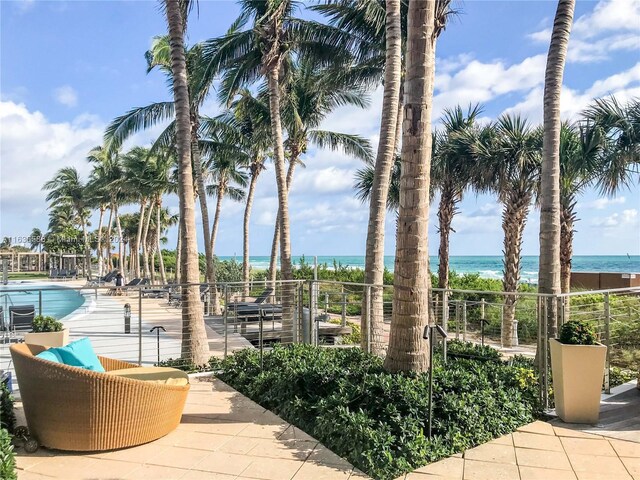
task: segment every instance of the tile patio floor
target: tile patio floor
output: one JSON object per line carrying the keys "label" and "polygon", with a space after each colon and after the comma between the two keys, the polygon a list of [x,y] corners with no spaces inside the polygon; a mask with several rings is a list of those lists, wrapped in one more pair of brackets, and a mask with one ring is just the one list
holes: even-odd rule
{"label": "tile patio floor", "polygon": [[211,382],[192,380],[192,386],[181,423],[174,432],[154,442],[133,448],[97,453],[66,453],[42,448],[35,454],[29,455],[17,449],[18,480],[62,479],[67,480],[119,480],[123,479],[186,480],[220,480],[245,479],[279,480],[323,480],[368,478],[314,439],[253,402],[218,380]]}
{"label": "tile patio floor", "polygon": [[410,480],[640,480],[640,443],[604,437],[538,421],[520,428],[515,432],[443,460],[421,468],[400,478]]}
{"label": "tile patio floor", "polygon": [[[250,479],[273,480],[343,480],[369,478],[308,435],[256,404],[217,379],[205,382],[194,378],[182,420],[177,430],[163,438],[145,445],[116,451],[83,454],[41,450],[31,456],[17,449],[18,480],[58,479],[71,480],[119,480],[124,479],[215,480]],[[400,480],[640,480],[640,430],[626,431],[626,440],[569,429],[562,425],[537,421],[520,428],[515,432],[402,476]]]}

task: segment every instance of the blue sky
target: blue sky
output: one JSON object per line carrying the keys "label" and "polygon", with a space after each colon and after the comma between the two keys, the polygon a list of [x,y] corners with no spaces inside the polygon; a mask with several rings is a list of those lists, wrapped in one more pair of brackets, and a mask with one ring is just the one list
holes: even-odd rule
{"label": "blue sky", "polygon": [[[74,165],[85,175],[90,171],[84,157],[90,148],[100,143],[107,122],[133,107],[170,98],[163,76],[157,71],[147,75],[143,55],[153,36],[164,34],[166,26],[156,1],[4,1],[0,3],[0,236],[27,236],[33,227],[47,228],[47,213],[41,186],[61,166]],[[447,106],[480,102],[485,105],[484,117],[491,120],[504,111],[517,111],[537,124],[541,119],[544,66],[556,3],[551,1],[468,1],[455,4],[459,11],[439,40],[434,107],[435,121]],[[592,97],[614,94],[623,100],[640,96],[640,2],[629,0],[578,1],[565,78],[562,104],[563,118],[576,118]],[[353,174],[361,163],[339,153],[311,150],[304,160],[308,167],[298,170],[291,195],[292,245],[293,254],[320,255],[355,255],[363,253],[368,209],[353,198]],[[606,200],[590,190],[580,199],[575,254],[640,254],[640,192],[637,187]],[[497,255],[501,253],[500,207],[493,197],[468,194],[454,223],[451,255]],[[269,254],[277,201],[273,168],[271,164],[260,180],[253,214],[251,252],[256,255]],[[222,34],[237,14],[238,6],[232,1],[199,1],[199,15],[190,17],[188,41],[192,43]],[[379,89],[372,92],[370,109],[342,108],[329,116],[323,127],[364,135],[377,142],[381,97]],[[221,255],[241,254],[242,205],[225,201],[216,252]],[[532,210],[525,233],[524,254],[537,254],[538,211]],[[126,146],[149,144],[160,128],[136,135]],[[391,214],[387,226],[386,253],[394,254],[394,218]],[[438,252],[434,205],[432,212],[430,252]],[[210,99],[203,109],[205,113],[215,114],[220,108]],[[168,197],[166,203],[175,208],[178,200]],[[175,243],[175,232],[169,232],[170,247]]]}

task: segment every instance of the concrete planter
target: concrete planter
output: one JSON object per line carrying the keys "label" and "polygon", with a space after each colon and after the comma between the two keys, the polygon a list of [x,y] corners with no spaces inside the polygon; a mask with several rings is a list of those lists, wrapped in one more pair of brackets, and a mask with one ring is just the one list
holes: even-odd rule
{"label": "concrete planter", "polygon": [[601,344],[593,345],[570,345],[561,343],[554,339],[550,339],[550,348],[554,395],[557,415],[564,421],[570,423],[580,423],[593,424],[598,423],[600,403],[606,356],[607,347]]}
{"label": "concrete planter", "polygon": [[28,344],[50,347],[61,347],[67,345],[69,342],[69,330],[66,328],[61,331],[55,332],[36,332],[26,333],[24,339],[25,343]]}

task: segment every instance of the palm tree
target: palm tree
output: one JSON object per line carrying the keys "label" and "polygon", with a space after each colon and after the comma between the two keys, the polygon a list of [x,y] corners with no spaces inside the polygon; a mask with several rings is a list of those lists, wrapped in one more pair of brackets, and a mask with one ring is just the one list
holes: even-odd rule
{"label": "palm tree", "polygon": [[87,207],[90,202],[88,192],[75,167],[64,167],[57,171],[53,179],[44,184],[43,189],[49,191],[46,200],[50,202],[50,207],[66,206],[70,208],[77,217],[78,223],[82,230],[85,256],[85,271],[88,279],[91,279],[91,260],[90,247],[87,230],[87,226],[89,214]]}
{"label": "palm tree", "polygon": [[[375,168],[371,165],[368,165],[356,171],[354,187],[356,198],[363,202],[370,202],[372,188],[375,175]],[[399,197],[401,160],[399,155],[396,155],[393,167],[391,172],[389,188],[387,196],[387,210],[393,212],[397,212],[399,208]]]}
{"label": "palm tree", "polygon": [[[279,209],[281,213],[280,224],[281,236],[280,247],[282,276],[283,280],[292,280],[288,198],[288,191],[286,182],[285,161],[281,112],[281,73],[294,53],[302,57],[312,55],[319,65],[335,64],[345,56],[342,48],[331,48],[328,42],[331,37],[335,42],[334,29],[315,22],[304,20],[293,16],[299,5],[296,0],[240,0],[241,13],[225,36],[206,42],[203,47],[207,65],[205,76],[213,76],[223,71],[221,94],[229,104],[241,87],[254,84],[263,74],[267,80],[274,163],[277,183]],[[291,298],[293,291],[284,295]],[[288,305],[283,305],[290,316]]]}
{"label": "palm tree", "polygon": [[199,272],[194,205],[191,148],[191,117],[184,43],[184,32],[187,12],[182,9],[184,2],[177,0],[166,0],[166,14],[169,31],[174,98],[176,117],[175,123],[177,155],[179,170],[178,190],[180,203],[180,218],[183,241],[182,251],[181,282],[191,285],[182,289],[182,318],[183,322],[181,355],[185,359],[200,366],[208,361],[209,351],[199,293]]}
{"label": "palm tree", "polygon": [[43,237],[42,231],[39,228],[35,227],[32,230],[30,237],[30,250],[37,250],[40,252],[42,251]]}
{"label": "palm tree", "polygon": [[[142,107],[138,107],[113,120],[106,130],[105,141],[111,148],[121,145],[124,140],[136,132],[162,122],[172,120],[175,114],[174,102],[158,102]],[[206,78],[202,77],[203,67],[201,46],[196,44],[185,52],[189,86],[188,87],[190,108],[192,162],[194,166],[201,164],[199,143],[201,119],[199,113],[199,108],[206,97],[213,81],[212,77]],[[171,65],[171,50],[168,36],[154,37],[151,49],[144,54],[147,61],[147,73],[156,68],[160,69],[167,77],[170,86],[173,82],[173,73]],[[199,169],[194,167],[194,174],[196,181],[196,191],[200,206],[207,267],[207,280],[213,283],[213,258],[210,249],[210,223],[204,180]],[[151,149],[154,153],[158,148],[172,146],[175,141],[175,122],[171,121],[160,135]]]}
{"label": "palm tree", "polygon": [[440,192],[440,198],[438,213],[440,241],[439,246],[438,287],[444,289],[449,288],[449,237],[452,230],[452,222],[454,217],[458,212],[457,204],[462,200],[465,189],[471,185],[475,168],[473,152],[468,149],[468,145],[464,140],[464,130],[475,129],[475,121],[482,111],[481,107],[477,104],[473,106],[469,105],[466,114],[460,106],[451,109],[446,109],[443,115],[443,123],[444,131],[434,137],[434,154],[432,158],[431,174],[433,183]]}
{"label": "palm tree", "polygon": [[124,258],[125,254],[124,247],[122,226],[120,220],[118,209],[121,203],[125,200],[124,196],[125,176],[121,154],[116,148],[111,150],[98,146],[92,149],[88,154],[87,159],[93,166],[89,181],[90,188],[95,192],[102,192],[106,195],[110,211],[107,226],[107,236],[105,248],[108,267],[110,270],[113,266],[111,256],[112,240],[112,228],[114,224],[118,233],[118,244],[119,258]]}
{"label": "palm tree", "polygon": [[[543,101],[544,108],[543,125],[543,147],[540,177],[540,230],[539,234],[540,242],[538,289],[540,293],[556,295],[561,290],[560,273],[561,268],[560,253],[561,225],[560,177],[561,173],[560,158],[560,141],[561,133],[560,100],[566,56],[575,7],[575,0],[559,0],[554,22],[547,60]],[[553,299],[547,305],[547,331],[550,338],[557,337],[557,301]]]}
{"label": "palm tree", "polygon": [[502,344],[506,347],[513,346],[513,324],[515,316],[516,297],[520,276],[521,247],[524,229],[531,204],[539,184],[542,138],[540,129],[532,129],[526,120],[516,115],[502,115],[495,124],[475,131],[466,132],[463,136],[466,141],[472,139],[472,144],[468,145],[479,164],[480,177],[478,181],[478,188],[494,191],[503,205],[502,227],[504,233],[503,292],[513,293],[505,295],[504,311],[502,325]]}
{"label": "palm tree", "polygon": [[[428,366],[428,358],[422,337],[423,328],[429,321],[429,297],[430,281],[428,269],[428,222],[431,150],[432,146],[431,115],[435,66],[435,49],[437,37],[443,26],[437,23],[436,2],[409,0],[406,72],[404,99],[403,136],[401,160],[400,203],[397,226],[396,253],[394,273],[393,313],[388,349],[384,364],[386,369],[392,371],[424,371]],[[387,207],[385,201],[380,208]]]}
{"label": "palm tree", "polygon": [[606,172],[601,171],[604,146],[601,131],[588,122],[583,122],[579,124],[562,123],[559,147],[561,173],[560,178],[561,227],[560,246],[560,280],[562,293],[570,293],[571,262],[573,251],[574,223],[578,221],[576,208],[579,195],[599,178],[605,178]]}

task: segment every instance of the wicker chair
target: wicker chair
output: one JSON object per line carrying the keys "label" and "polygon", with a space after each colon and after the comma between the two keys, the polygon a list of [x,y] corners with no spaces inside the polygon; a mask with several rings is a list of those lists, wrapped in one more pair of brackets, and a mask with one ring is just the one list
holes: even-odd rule
{"label": "wicker chair", "polygon": [[[76,451],[100,451],[134,446],[155,440],[174,430],[180,422],[190,385],[167,385],[121,377],[50,362],[36,357],[45,347],[20,343],[10,347],[25,414],[30,432],[40,444],[53,449]],[[98,357],[106,371],[131,368],[138,366],[110,358]]]}

